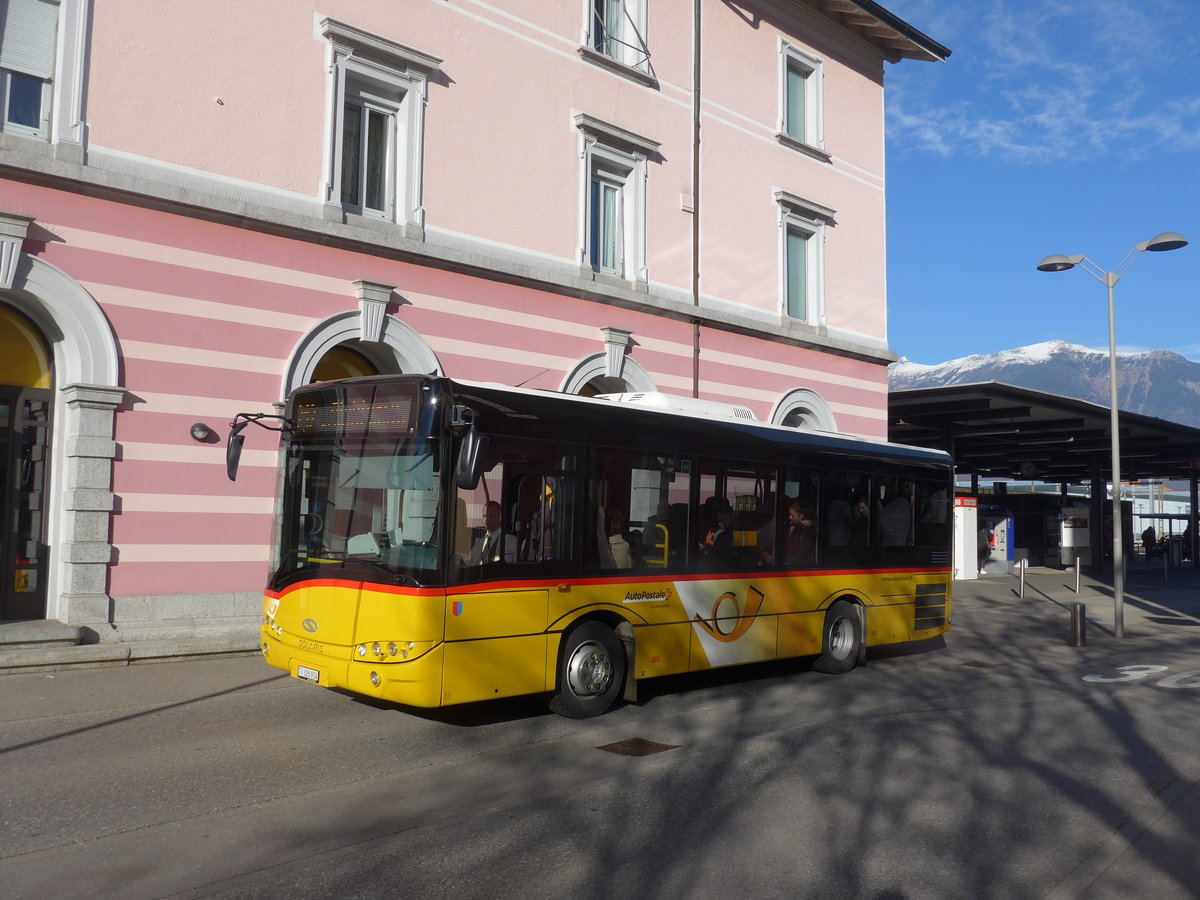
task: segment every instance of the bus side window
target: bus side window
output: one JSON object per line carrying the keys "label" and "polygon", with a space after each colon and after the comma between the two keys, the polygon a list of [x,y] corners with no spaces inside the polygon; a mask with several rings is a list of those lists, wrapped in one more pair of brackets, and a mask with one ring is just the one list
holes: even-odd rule
{"label": "bus side window", "polygon": [[887,547],[910,546],[912,542],[912,526],[914,491],[913,479],[898,476],[878,477],[876,483],[878,494],[876,510],[875,526],[879,545]]}
{"label": "bus side window", "polygon": [[520,474],[514,481],[517,500],[516,522],[518,541],[518,561],[523,562],[534,562],[552,558],[554,541],[553,532],[555,525],[555,480],[542,474]]}
{"label": "bus side window", "polygon": [[[849,543],[849,515],[838,516],[836,507],[832,512],[834,522],[829,522],[831,510],[822,515],[821,493],[822,471],[807,467],[789,466],[785,473],[777,512],[760,540],[769,541],[768,550],[775,551],[775,541],[780,541],[778,552],[763,552],[768,564],[791,569],[811,565],[824,560],[825,554],[821,549],[822,543],[833,543],[843,546]],[[831,524],[835,533],[833,539],[822,539],[830,534]],[[804,513],[797,522],[793,509]],[[815,529],[812,534],[805,533],[807,529]]]}
{"label": "bus side window", "polygon": [[[472,490],[459,489],[454,508],[454,518],[451,525],[452,571],[463,581],[478,581],[496,577],[500,561],[510,561],[504,549],[516,542],[512,535],[511,523],[504,497],[505,468],[503,463],[498,463],[481,477],[476,488]],[[482,560],[488,517],[488,507],[499,505],[501,535],[497,544],[499,561],[484,565]]]}
{"label": "bus side window", "polygon": [[822,516],[826,524],[818,532],[826,552],[822,562],[835,565],[867,562],[870,556],[872,511],[871,477],[863,473],[832,470],[825,473],[823,489],[825,507]]}
{"label": "bus side window", "polygon": [[[600,449],[591,453],[588,481],[588,507],[585,512],[584,561],[586,571],[599,570],[610,574],[615,571],[640,567],[644,552],[644,530],[658,503],[658,473],[647,468],[643,455],[628,451]],[[592,515],[601,516],[599,534],[592,534]],[[651,543],[661,543],[657,536]]]}
{"label": "bus side window", "polygon": [[916,482],[917,494],[917,505],[915,545],[922,548],[940,548],[950,541],[951,503],[949,489],[945,481],[920,478]]}
{"label": "bus side window", "polygon": [[628,517],[626,525],[626,540],[630,541],[633,567],[646,572],[684,572],[688,558],[688,524],[690,496],[690,461],[670,454],[642,453],[632,457],[628,478]]}

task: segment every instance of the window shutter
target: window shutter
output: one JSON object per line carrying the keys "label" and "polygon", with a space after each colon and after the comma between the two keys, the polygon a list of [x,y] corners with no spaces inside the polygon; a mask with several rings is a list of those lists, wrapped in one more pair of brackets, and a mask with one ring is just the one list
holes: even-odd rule
{"label": "window shutter", "polygon": [[55,56],[55,38],[59,7],[57,2],[45,0],[8,0],[6,14],[0,28],[0,67],[38,78],[49,80],[53,77]]}

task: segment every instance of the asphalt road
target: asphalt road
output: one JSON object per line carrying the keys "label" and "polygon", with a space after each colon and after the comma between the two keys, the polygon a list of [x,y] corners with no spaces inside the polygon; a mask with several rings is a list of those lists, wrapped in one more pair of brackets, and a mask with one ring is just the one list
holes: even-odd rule
{"label": "asphalt road", "polygon": [[[5,677],[0,682],[0,890],[7,898],[88,897],[752,897],[855,898],[1192,897],[1200,894],[1196,836],[1200,831],[1200,647],[1187,629],[1122,642],[1095,633],[1086,647],[1070,647],[1064,608],[1035,593],[1021,601],[1008,590],[959,590],[954,630],[942,641],[886,656],[843,676],[820,675],[801,662],[644,683],[640,702],[581,723],[552,716],[537,700],[480,705],[426,715],[373,705],[289,679],[253,657]],[[672,748],[635,757],[601,748],[637,738]]]}

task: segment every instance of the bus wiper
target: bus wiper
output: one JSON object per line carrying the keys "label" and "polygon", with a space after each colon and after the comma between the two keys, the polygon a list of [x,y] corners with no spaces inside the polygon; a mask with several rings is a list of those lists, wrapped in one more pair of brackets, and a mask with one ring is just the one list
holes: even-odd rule
{"label": "bus wiper", "polygon": [[344,551],[337,551],[321,548],[304,551],[302,555],[314,559],[327,559],[333,561],[339,561],[344,569],[348,563],[359,563],[383,571],[398,584],[409,586],[419,586],[419,582],[411,576],[390,566],[372,554],[354,554]]}
{"label": "bus wiper", "polygon": [[343,554],[343,563],[361,563],[380,570],[386,573],[399,584],[404,585],[418,586],[418,582],[413,578],[405,573],[397,570],[377,558],[371,558],[370,556]]}

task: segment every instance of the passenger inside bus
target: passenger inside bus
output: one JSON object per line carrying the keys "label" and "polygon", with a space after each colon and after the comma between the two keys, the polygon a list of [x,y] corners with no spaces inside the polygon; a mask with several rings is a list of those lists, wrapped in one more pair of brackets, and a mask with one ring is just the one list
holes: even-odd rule
{"label": "passenger inside bus", "polygon": [[633,564],[633,550],[634,542],[627,536],[625,528],[625,517],[619,508],[614,507],[609,509],[607,517],[607,529],[610,551],[616,568],[623,569],[631,568]]}
{"label": "passenger inside bus", "polygon": [[699,546],[708,567],[720,566],[731,557],[733,549],[734,514],[731,509],[725,508],[717,512],[715,521],[708,530],[703,541]]}
{"label": "passenger inside bus", "polygon": [[813,562],[815,558],[817,528],[813,509],[810,504],[797,500],[789,504],[787,533],[785,537],[783,562],[787,566],[805,565]]}
{"label": "passenger inside bus", "polygon": [[850,545],[860,547],[870,545],[870,509],[865,500],[860,499],[854,503],[849,532]]}

